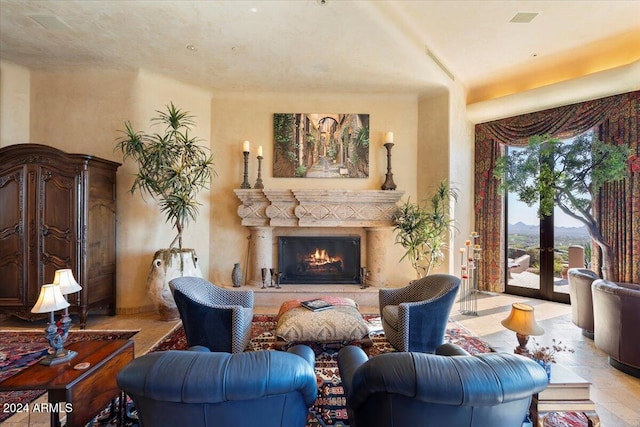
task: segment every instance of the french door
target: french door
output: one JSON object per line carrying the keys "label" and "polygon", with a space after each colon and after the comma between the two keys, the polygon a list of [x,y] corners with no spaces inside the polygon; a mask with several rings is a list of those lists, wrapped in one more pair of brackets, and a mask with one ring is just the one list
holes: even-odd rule
{"label": "french door", "polygon": [[[518,200],[515,194],[507,193],[505,200],[505,289],[506,293],[560,302],[569,302],[569,291],[566,273],[569,259],[568,255],[570,246],[580,246],[585,254],[589,254],[591,240],[587,230],[581,222],[570,217],[556,207],[551,216],[538,217],[538,205],[529,206]],[[507,147],[508,152],[525,149],[521,147]],[[570,139],[564,143],[571,143]]]}

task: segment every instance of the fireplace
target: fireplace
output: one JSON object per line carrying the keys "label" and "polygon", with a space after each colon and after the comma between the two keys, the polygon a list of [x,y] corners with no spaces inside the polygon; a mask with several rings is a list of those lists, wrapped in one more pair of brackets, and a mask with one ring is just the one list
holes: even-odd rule
{"label": "fireplace", "polygon": [[360,236],[354,236],[281,236],[278,240],[278,269],[281,273],[280,284],[360,284]]}

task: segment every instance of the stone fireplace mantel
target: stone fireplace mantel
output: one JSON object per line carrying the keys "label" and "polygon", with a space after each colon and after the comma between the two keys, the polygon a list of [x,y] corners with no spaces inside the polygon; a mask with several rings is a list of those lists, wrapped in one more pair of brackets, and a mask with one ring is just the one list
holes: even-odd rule
{"label": "stone fireplace mantel", "polygon": [[242,203],[237,211],[243,225],[251,229],[251,256],[249,262],[251,269],[248,273],[252,284],[260,283],[260,268],[273,268],[273,238],[274,228],[288,227],[363,228],[366,232],[366,265],[369,272],[368,283],[374,286],[384,284],[387,279],[385,264],[386,258],[386,249],[393,224],[393,215],[397,208],[397,203],[405,193],[401,191],[367,190],[332,190],[304,189],[300,190],[278,189],[235,189],[235,193]]}

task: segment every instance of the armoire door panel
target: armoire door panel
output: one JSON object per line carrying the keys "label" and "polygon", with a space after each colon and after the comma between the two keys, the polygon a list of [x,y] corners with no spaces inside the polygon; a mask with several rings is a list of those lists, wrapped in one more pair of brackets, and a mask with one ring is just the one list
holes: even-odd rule
{"label": "armoire door panel", "polygon": [[23,204],[18,201],[24,200],[24,167],[17,167],[5,172],[0,178],[0,204],[3,208],[0,217],[0,304],[19,306],[25,304],[25,294],[23,286],[25,278],[25,238],[24,231],[25,213],[23,209]]}
{"label": "armoire door panel", "polygon": [[41,260],[40,267],[40,282],[50,284],[57,269],[68,268],[77,271],[78,266],[76,262],[78,217],[77,216],[77,194],[76,175],[71,171],[65,173],[43,166],[40,171],[39,194],[38,216],[40,225]]}

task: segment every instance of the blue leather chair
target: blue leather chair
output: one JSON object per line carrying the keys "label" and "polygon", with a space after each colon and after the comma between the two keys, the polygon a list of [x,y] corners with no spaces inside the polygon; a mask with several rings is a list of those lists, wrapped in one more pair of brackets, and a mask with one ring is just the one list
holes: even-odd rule
{"label": "blue leather chair", "polygon": [[298,345],[285,352],[267,350],[234,354],[228,353],[202,351],[204,347],[197,348],[193,351],[169,351],[149,353],[133,360],[118,373],[117,380],[118,386],[133,399],[142,427],[182,426],[197,427],[214,426],[255,427],[302,427],[306,424],[308,409],[315,401],[317,394],[316,376],[314,370],[315,356],[310,347]]}
{"label": "blue leather chair", "polygon": [[387,427],[391,426],[450,427],[520,427],[528,411],[533,394],[545,389],[548,384],[546,372],[540,365],[530,359],[513,354],[488,353],[475,356],[455,354],[465,354],[464,350],[450,351],[451,345],[445,343],[445,353],[453,356],[412,352],[385,353],[368,359],[367,355],[358,347],[348,346],[341,349],[338,356],[339,369],[346,397],[350,427]]}
{"label": "blue leather chair", "polygon": [[415,281],[403,288],[385,288],[379,290],[379,301],[382,324],[387,340],[399,351],[415,351],[433,353],[438,346],[443,343],[450,312],[461,282],[460,278],[446,274],[434,274]]}
{"label": "blue leather chair", "polygon": [[170,281],[169,285],[181,318],[189,347],[201,345],[212,351],[231,352],[236,353],[244,351],[249,343],[253,313],[254,296],[253,291],[232,290],[219,287],[202,278],[194,277],[179,277]]}

